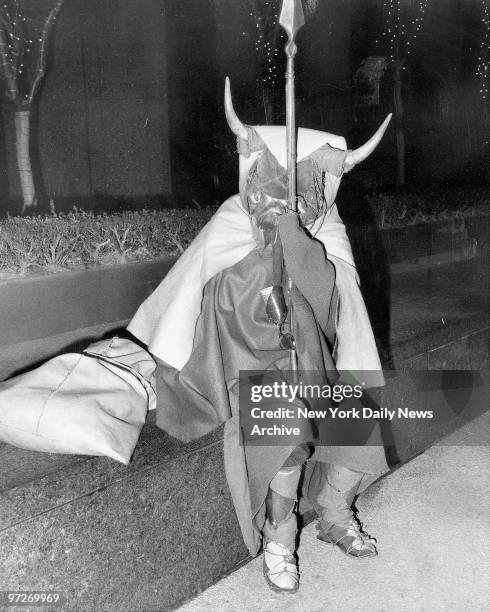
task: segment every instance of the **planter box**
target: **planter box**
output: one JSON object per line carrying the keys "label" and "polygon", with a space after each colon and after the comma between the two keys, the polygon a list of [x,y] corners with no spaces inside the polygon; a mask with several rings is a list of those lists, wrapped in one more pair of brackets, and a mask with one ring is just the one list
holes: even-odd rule
{"label": "planter box", "polygon": [[170,258],[146,262],[141,262],[102,267],[79,271],[70,271],[48,275],[39,275],[0,281],[0,346],[18,343],[63,333],[72,330],[130,318],[144,299],[148,296],[165,276],[175,260]]}
{"label": "planter box", "polygon": [[489,230],[489,216],[444,221],[430,224],[421,224],[397,228],[389,228],[382,230],[381,234],[388,261],[393,266],[402,263],[409,263],[424,266],[429,263],[439,264],[470,259],[484,248],[488,250]]}
{"label": "planter box", "polygon": [[0,281],[0,379],[4,379],[16,371],[60,352],[68,347],[72,348],[85,339],[95,339],[112,330],[125,326],[143,300],[150,294],[165,276],[175,260],[166,258],[147,262],[138,262],[78,271],[70,271],[57,274],[23,277]]}
{"label": "planter box", "polygon": [[348,230],[357,263],[361,272],[365,269],[369,275],[375,267],[377,274],[385,272],[397,273],[414,271],[454,262],[467,260],[488,253],[488,248],[490,233],[490,215],[456,220],[448,220],[435,223],[411,225],[399,228],[386,228],[381,230],[373,225],[349,225]]}

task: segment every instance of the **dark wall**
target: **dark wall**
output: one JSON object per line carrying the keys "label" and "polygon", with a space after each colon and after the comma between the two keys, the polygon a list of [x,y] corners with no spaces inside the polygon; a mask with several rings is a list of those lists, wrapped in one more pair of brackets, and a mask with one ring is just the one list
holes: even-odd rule
{"label": "dark wall", "polygon": [[219,149],[215,146],[217,133],[223,134],[221,85],[218,76],[216,40],[216,26],[212,0],[165,0],[167,53],[169,102],[168,102],[173,201],[178,205],[201,206],[210,203],[217,195]]}
{"label": "dark wall", "polygon": [[[234,193],[237,187],[237,159],[234,139],[225,122],[223,108],[224,76],[230,75],[235,106],[244,123],[283,123],[284,119],[284,40],[279,28],[265,28],[265,40],[277,43],[277,78],[274,84],[264,83],[267,65],[265,50],[257,42],[261,29],[257,18],[281,3],[276,0],[66,0],[54,33],[48,72],[38,99],[39,111],[34,119],[32,155],[40,192],[60,210],[76,204],[92,208],[112,207],[116,204],[205,205]],[[479,96],[473,68],[478,54],[479,3],[468,3],[464,0],[433,0],[427,8],[426,20],[405,78],[406,128],[409,182],[445,177],[481,163],[489,110]],[[353,108],[352,76],[365,56],[386,54],[381,44],[375,42],[382,27],[382,0],[322,0],[298,35],[297,78],[297,124],[345,135],[350,146],[358,146],[393,108],[389,70],[381,83],[381,105],[361,110]],[[0,120],[0,213],[20,207],[11,106],[3,99]],[[372,164],[384,158],[394,167],[394,129],[390,129]]]}
{"label": "dark wall", "polygon": [[[478,0],[431,0],[427,7],[422,25],[416,39],[412,41],[411,53],[403,73],[404,126],[407,155],[407,184],[412,187],[426,183],[467,182],[474,184],[490,180],[488,160],[488,134],[490,123],[488,99],[483,99],[479,91],[480,82],[475,73],[483,34],[482,3]],[[356,0],[358,8],[352,13],[355,23],[351,52],[351,61],[355,70],[362,59],[370,55],[388,56],[389,46],[381,34],[384,24],[386,5],[377,0]],[[390,66],[381,79],[380,106],[358,109],[357,116],[360,132],[372,127],[386,113],[393,110],[393,70]],[[383,148],[391,160],[391,174],[395,177],[395,152],[394,131],[392,125],[384,139]],[[402,3],[404,19],[407,31],[411,31],[409,16],[416,13],[417,3]]]}
{"label": "dark wall", "polygon": [[[141,202],[167,199],[170,193],[170,146],[169,141],[165,3],[157,0],[66,0],[54,31],[47,75],[38,99],[39,105],[34,117],[32,155],[39,189],[60,209],[76,205],[101,206],[120,199]],[[14,197],[20,195],[16,168],[12,108],[7,101],[3,101],[2,112],[5,133],[1,155],[5,154],[7,163],[0,181],[0,189]]]}

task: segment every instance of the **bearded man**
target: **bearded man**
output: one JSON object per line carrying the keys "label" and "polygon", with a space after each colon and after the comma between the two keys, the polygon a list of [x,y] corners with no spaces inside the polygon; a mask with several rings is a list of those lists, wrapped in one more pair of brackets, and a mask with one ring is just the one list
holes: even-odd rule
{"label": "bearded man", "polygon": [[369,371],[368,387],[383,385],[380,361],[363,299],[349,241],[335,202],[341,177],[373,152],[383,136],[391,116],[387,117],[373,137],[357,150],[347,151],[345,138],[324,132],[299,128],[297,146],[297,213],[287,207],[286,127],[244,125],[234,111],[228,78],[224,92],[227,122],[237,138],[240,166],[239,194],[226,201],[151,296],[141,306],[127,329],[146,345],[156,361],[157,425],[182,440],[192,440],[224,423],[225,470],[245,542],[253,556],[263,547],[265,580],[275,592],[293,593],[298,589],[299,576],[296,552],[298,483],[305,463],[308,471],[302,489],[318,515],[318,539],[333,544],[350,557],[362,558],[377,555],[375,541],[364,533],[352,509],[353,498],[387,469],[383,448],[375,433],[359,446],[314,444],[314,433],[305,422],[303,438],[296,445],[240,445],[239,371],[285,372],[290,369],[290,348],[287,337],[293,337],[299,371]]}

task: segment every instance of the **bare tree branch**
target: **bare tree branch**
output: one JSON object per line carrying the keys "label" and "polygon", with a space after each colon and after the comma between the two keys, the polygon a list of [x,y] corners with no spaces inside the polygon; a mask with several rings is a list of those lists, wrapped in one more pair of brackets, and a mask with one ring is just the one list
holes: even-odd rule
{"label": "bare tree branch", "polygon": [[12,64],[11,56],[9,50],[7,34],[10,34],[10,30],[9,25],[4,18],[0,15],[0,69],[2,77],[7,81],[7,85],[6,94],[9,99],[14,102],[18,97],[17,71]]}
{"label": "bare tree branch", "polygon": [[26,104],[30,106],[39,87],[41,81],[45,73],[48,39],[50,31],[63,4],[64,0],[59,0],[50,12],[46,19],[42,30],[41,39],[41,43],[35,77],[29,94],[27,98]]}

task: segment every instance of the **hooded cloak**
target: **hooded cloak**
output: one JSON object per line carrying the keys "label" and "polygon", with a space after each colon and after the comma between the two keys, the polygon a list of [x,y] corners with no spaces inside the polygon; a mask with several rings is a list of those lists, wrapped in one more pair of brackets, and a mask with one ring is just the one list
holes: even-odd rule
{"label": "hooded cloak", "polygon": [[[240,152],[240,193],[224,203],[150,297],[142,304],[128,327],[129,331],[147,345],[157,362],[157,425],[180,439],[188,440],[201,436],[225,422],[224,446],[225,470],[245,542],[253,555],[260,549],[260,533],[265,520],[265,497],[269,483],[295,447],[239,446],[238,379],[240,370],[288,370],[288,352],[280,346],[276,327],[266,318],[262,290],[272,285],[272,258],[269,249],[258,249],[246,195],[252,177],[258,178],[260,186],[280,195],[284,180],[284,128],[255,127],[248,149]],[[322,187],[326,206],[307,231],[299,226],[297,215],[283,215],[279,223],[286,266],[297,288],[293,301],[297,330],[299,368],[314,370],[355,370],[369,373],[368,387],[383,384],[381,366],[346,232],[334,201],[342,173],[342,161],[345,157],[345,140],[328,134],[299,129],[298,148],[306,173],[322,168]],[[378,429],[374,429],[363,446],[316,448],[311,460],[332,462],[365,473],[361,490],[387,469]]]}

